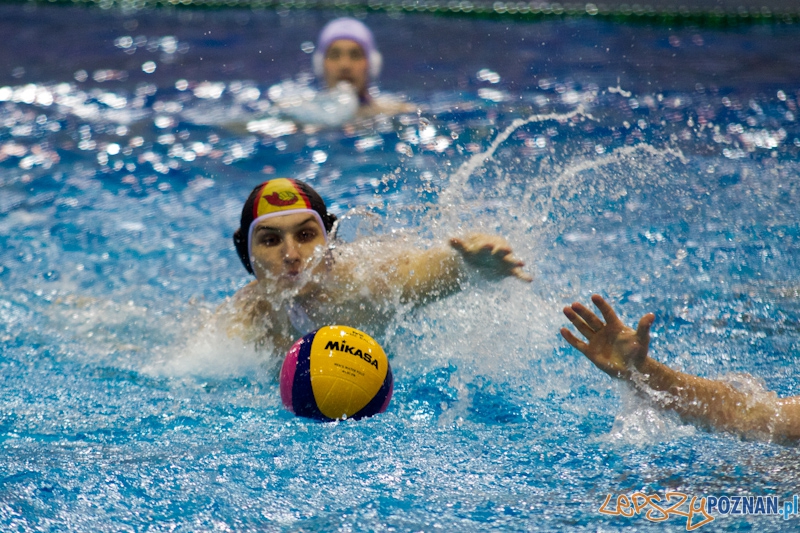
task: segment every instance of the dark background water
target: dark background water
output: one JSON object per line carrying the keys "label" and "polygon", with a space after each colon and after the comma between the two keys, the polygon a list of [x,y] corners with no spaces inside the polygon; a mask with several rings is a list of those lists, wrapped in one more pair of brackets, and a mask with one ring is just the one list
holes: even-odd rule
{"label": "dark background water", "polygon": [[[795,89],[800,62],[800,25],[774,24],[753,25],[724,29],[659,25],[621,25],[584,18],[532,22],[495,21],[456,16],[442,17],[426,15],[373,13],[366,18],[385,57],[382,87],[415,95],[463,89],[473,84],[476,71],[490,67],[500,74],[503,85],[518,92],[534,88],[544,79],[571,80],[580,84],[619,85],[636,93],[668,91],[693,92],[698,84],[725,92],[734,89],[741,95]],[[151,9],[127,12],[93,8],[29,5],[0,5],[0,34],[5,35],[0,51],[0,84],[40,83],[73,80],[74,73],[83,69],[90,75],[100,68],[127,72],[125,81],[104,81],[106,89],[147,81],[164,86],[179,78],[195,80],[244,79],[268,84],[293,75],[311,59],[301,49],[301,43],[314,40],[327,19],[347,13],[332,11],[267,10]],[[183,46],[170,58],[141,42],[129,56],[113,44],[119,36],[151,38],[172,35]],[[153,74],[142,73],[141,66],[147,60],[155,60],[159,66]]]}

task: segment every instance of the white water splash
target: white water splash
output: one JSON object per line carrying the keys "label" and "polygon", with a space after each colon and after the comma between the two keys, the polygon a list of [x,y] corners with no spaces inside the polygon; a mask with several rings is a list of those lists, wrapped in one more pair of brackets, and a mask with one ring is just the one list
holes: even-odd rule
{"label": "white water splash", "polygon": [[563,114],[556,113],[532,115],[524,119],[516,119],[500,133],[496,136],[486,151],[475,154],[462,164],[456,172],[452,175],[448,187],[439,196],[440,205],[447,206],[464,202],[463,190],[467,180],[477,169],[481,167],[493,157],[496,151],[516,130],[525,125],[536,122],[553,121],[565,122],[576,116],[584,116],[591,119],[591,115],[584,112],[583,107],[579,107],[571,112]]}

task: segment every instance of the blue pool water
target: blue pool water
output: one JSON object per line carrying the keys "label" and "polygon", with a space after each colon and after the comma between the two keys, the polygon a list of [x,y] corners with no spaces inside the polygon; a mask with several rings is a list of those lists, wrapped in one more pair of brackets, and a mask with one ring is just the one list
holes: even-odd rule
{"label": "blue pool water", "polygon": [[[302,48],[333,13],[318,11],[112,11],[0,5],[0,185],[0,531],[548,531],[687,530],[680,516],[654,526],[643,517],[611,517],[598,512],[607,494],[666,493],[792,497],[800,481],[797,450],[698,430],[653,410],[592,366],[558,337],[562,306],[598,291],[617,303],[629,324],[649,310],[657,314],[652,354],[670,365],[707,377],[747,372],[781,396],[799,394],[800,376],[795,364],[800,338],[800,178],[798,113],[800,28],[786,24],[721,29],[614,24],[587,19],[522,23],[413,15],[369,14],[387,60],[381,87],[419,104],[420,112],[331,130],[309,131],[270,119],[268,87],[298,74],[309,58]],[[242,203],[255,183],[273,175],[302,175],[342,214],[345,240],[405,228],[426,243],[474,229],[506,234],[536,279],[529,287],[513,280],[488,285],[475,278],[465,292],[416,311],[400,311],[379,339],[392,359],[396,390],[388,412],[370,419],[326,424],[295,418],[281,407],[275,373],[281,354],[257,352],[201,327],[218,305],[248,281],[230,243]],[[728,516],[702,528],[715,531],[797,530],[800,516]]]}

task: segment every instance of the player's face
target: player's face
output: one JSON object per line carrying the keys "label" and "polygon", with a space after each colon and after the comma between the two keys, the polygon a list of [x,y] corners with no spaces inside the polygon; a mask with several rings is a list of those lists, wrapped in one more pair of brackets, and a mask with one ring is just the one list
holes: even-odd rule
{"label": "player's face", "polygon": [[368,78],[368,60],[363,50],[359,44],[351,40],[336,40],[327,49],[324,60],[324,69],[325,81],[328,87],[332,89],[338,82],[346,81],[352,84],[360,96],[366,93]]}
{"label": "player's face", "polygon": [[302,273],[314,264],[319,268],[325,264],[319,258],[317,247],[324,247],[326,243],[323,231],[315,217],[309,213],[296,213],[266,219],[258,223],[254,230],[251,243],[252,265],[258,280],[268,279],[273,280],[280,286],[287,288],[297,284]]}

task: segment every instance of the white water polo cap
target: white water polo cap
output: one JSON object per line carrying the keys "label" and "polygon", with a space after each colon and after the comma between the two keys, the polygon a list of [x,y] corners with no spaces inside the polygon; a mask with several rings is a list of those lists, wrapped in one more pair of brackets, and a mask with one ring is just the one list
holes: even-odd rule
{"label": "white water polo cap", "polygon": [[333,42],[340,40],[350,40],[359,44],[367,58],[370,78],[375,79],[379,77],[382,66],[382,56],[376,47],[372,31],[364,24],[355,18],[343,17],[332,20],[321,30],[313,57],[313,67],[315,75],[320,79],[324,78],[324,60],[328,49]]}

